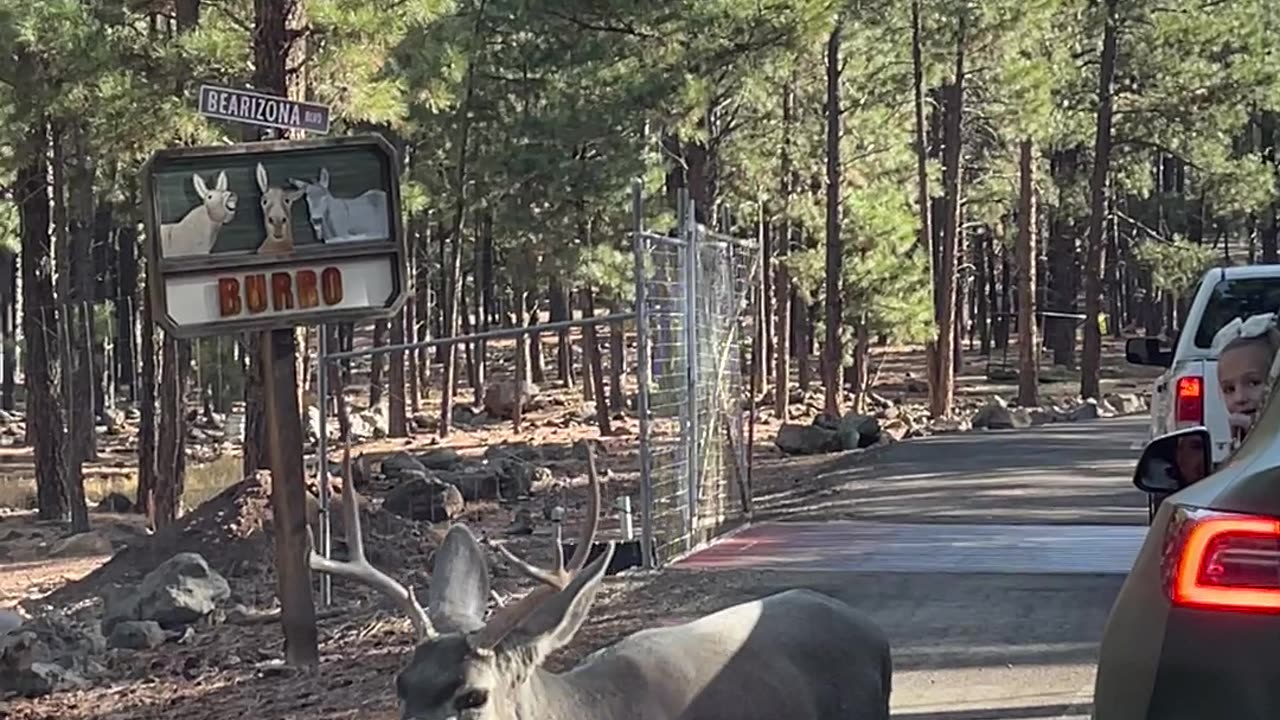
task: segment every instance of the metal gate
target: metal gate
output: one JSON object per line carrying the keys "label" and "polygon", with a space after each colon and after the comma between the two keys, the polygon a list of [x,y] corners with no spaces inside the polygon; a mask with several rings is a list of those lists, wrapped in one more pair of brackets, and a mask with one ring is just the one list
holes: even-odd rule
{"label": "metal gate", "polygon": [[643,227],[642,194],[637,186],[634,196],[637,322],[639,365],[640,449],[644,496],[646,545],[654,549],[656,563],[666,564],[750,517],[750,492],[747,474],[748,452],[744,429],[748,398],[743,377],[747,347],[754,336],[749,302],[760,256],[755,242],[713,232],[695,223],[692,203],[683,191],[680,196],[675,237],[651,232]]}

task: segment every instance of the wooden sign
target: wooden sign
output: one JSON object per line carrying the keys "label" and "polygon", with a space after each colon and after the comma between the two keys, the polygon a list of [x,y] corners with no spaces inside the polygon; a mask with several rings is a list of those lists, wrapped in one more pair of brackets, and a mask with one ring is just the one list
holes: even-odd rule
{"label": "wooden sign", "polygon": [[144,168],[143,197],[153,304],[158,322],[177,337],[194,337],[326,322],[349,322],[393,316],[408,296],[406,255],[399,209],[399,168],[394,150],[379,135],[329,139],[265,142],[210,147],[166,149],[155,154]]}

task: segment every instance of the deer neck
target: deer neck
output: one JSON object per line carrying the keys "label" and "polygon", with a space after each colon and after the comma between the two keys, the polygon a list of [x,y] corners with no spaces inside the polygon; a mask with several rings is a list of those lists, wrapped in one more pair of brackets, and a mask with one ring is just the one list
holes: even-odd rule
{"label": "deer neck", "polygon": [[590,670],[589,666],[562,674],[557,674],[540,668],[536,669],[519,690],[514,715],[515,720],[581,720],[586,717],[595,720],[625,720],[638,717],[628,705],[617,688],[603,676]]}

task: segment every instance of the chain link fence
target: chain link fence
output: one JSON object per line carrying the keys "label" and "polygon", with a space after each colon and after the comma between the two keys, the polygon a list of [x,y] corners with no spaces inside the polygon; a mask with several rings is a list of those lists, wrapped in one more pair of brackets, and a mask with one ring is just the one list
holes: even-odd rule
{"label": "chain link fence", "polygon": [[747,478],[748,449],[744,432],[747,396],[743,374],[746,351],[754,334],[753,315],[749,310],[752,281],[760,258],[757,244],[710,231],[692,222],[692,205],[682,193],[675,236],[646,231],[642,224],[643,209],[637,192],[635,203],[635,234],[637,265],[637,316],[640,360],[641,468],[645,497],[645,544],[653,549],[656,563],[667,563],[699,546],[750,516],[750,491]]}

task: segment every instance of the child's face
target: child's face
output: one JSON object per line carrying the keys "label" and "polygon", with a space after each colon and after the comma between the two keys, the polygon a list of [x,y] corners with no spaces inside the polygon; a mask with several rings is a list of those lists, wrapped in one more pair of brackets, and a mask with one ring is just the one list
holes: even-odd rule
{"label": "child's face", "polygon": [[1267,378],[1272,360],[1266,342],[1247,342],[1229,348],[1221,353],[1217,366],[1219,385],[1229,413],[1253,414],[1261,409],[1267,387]]}

